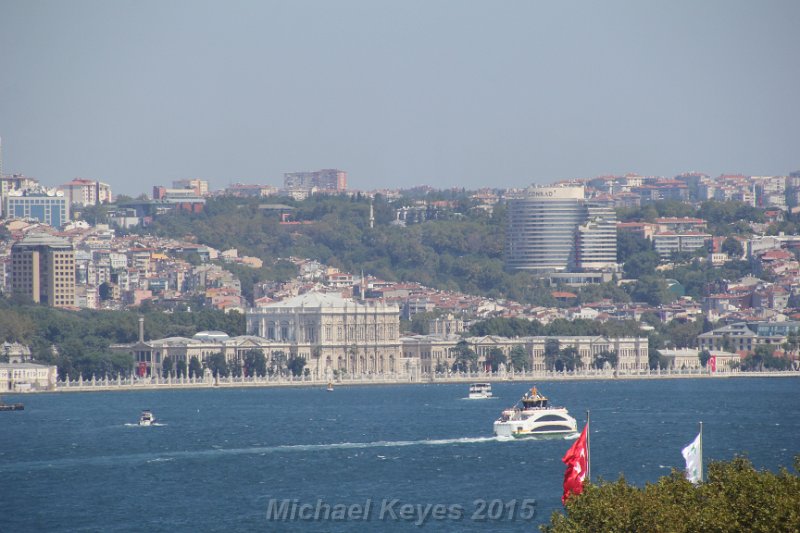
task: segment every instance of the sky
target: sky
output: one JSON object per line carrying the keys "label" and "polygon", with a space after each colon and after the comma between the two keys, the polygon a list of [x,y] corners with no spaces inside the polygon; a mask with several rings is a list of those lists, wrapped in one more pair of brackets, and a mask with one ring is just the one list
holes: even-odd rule
{"label": "sky", "polygon": [[81,0],[0,0],[0,126],[4,173],[23,173],[51,187],[79,177],[109,182],[115,194],[135,195],[180,178],[206,178],[214,190],[236,182],[281,185],[284,173],[337,167],[348,172],[348,188],[366,190],[430,185],[440,188],[520,187],[564,179],[628,173],[671,176],[686,171],[782,176],[800,168],[800,45],[797,40],[800,1],[598,1],[338,0],[319,1]]}

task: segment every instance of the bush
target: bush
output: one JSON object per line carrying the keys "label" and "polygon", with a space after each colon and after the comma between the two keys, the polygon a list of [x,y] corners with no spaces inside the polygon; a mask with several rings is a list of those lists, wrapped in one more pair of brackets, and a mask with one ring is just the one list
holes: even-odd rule
{"label": "bush", "polygon": [[[776,532],[800,530],[800,477],[783,469],[778,473],[756,470],[748,459],[738,457],[729,462],[713,462],[708,469],[708,480],[696,486],[687,481],[681,471],[674,470],[671,474],[641,488],[629,485],[622,476],[615,482],[601,482],[597,485],[586,484],[583,494],[567,499],[566,514],[553,513],[550,524],[541,526],[542,531],[551,533],[608,531],[629,532],[637,531],[646,532]],[[795,470],[800,469],[800,455],[795,460]]]}

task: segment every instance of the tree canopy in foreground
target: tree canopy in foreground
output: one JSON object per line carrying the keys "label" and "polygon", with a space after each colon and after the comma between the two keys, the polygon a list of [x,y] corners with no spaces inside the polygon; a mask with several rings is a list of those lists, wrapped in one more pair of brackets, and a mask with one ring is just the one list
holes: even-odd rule
{"label": "tree canopy in foreground", "polygon": [[[633,487],[622,477],[615,482],[603,482],[585,485],[583,494],[567,499],[566,514],[553,513],[550,524],[541,526],[541,530],[547,533],[582,532],[743,532],[771,532],[800,531],[800,476],[783,469],[777,473],[755,469],[749,459],[738,457],[729,462],[716,462],[709,464],[707,481],[695,486],[685,479],[682,472],[676,470],[643,488]],[[800,454],[794,460],[794,469],[800,472]]]}

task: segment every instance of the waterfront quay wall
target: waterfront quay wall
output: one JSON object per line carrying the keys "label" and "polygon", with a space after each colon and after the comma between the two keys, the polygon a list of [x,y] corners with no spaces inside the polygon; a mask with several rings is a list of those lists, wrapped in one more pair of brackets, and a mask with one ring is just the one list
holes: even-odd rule
{"label": "waterfront quay wall", "polygon": [[772,377],[800,377],[800,370],[784,371],[744,372],[737,371],[711,372],[705,369],[679,370],[669,369],[625,372],[609,370],[585,369],[573,372],[535,371],[519,372],[484,372],[406,375],[386,374],[341,375],[330,380],[310,377],[269,376],[259,377],[229,377],[177,378],[109,378],[85,380],[58,381],[54,390],[58,392],[115,391],[205,388],[252,387],[326,387],[329,382],[336,387],[343,386],[453,383],[492,382],[570,381],[591,380],[633,380],[701,378]]}

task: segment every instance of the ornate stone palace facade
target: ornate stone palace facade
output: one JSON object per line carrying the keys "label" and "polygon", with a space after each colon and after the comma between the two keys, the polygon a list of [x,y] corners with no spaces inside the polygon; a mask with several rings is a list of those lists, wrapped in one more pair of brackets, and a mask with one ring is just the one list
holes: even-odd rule
{"label": "ornate stone palace facade", "polygon": [[247,311],[246,317],[248,334],[264,338],[268,341],[288,345],[290,353],[305,357],[312,375],[319,376],[329,375],[335,370],[352,374],[384,373],[409,374],[416,372],[416,361],[403,357],[400,340],[399,307],[379,301],[360,302],[330,293],[310,292],[283,301],[266,304]]}
{"label": "ornate stone palace facade", "polygon": [[[575,347],[585,367],[591,366],[597,354],[605,351],[618,353],[618,369],[623,370],[646,370],[649,366],[648,338],[608,338],[601,336],[529,337],[509,338],[496,336],[464,337],[468,345],[478,356],[478,362],[481,366],[489,353],[496,348],[501,350],[507,357],[515,347],[521,346],[528,356],[528,370],[541,371],[546,370],[545,357],[545,349],[548,339],[557,340],[560,348]],[[435,372],[437,368],[451,368],[456,359],[456,345],[462,338],[455,335],[417,335],[401,338],[405,357],[419,360],[420,371],[424,373]]]}

